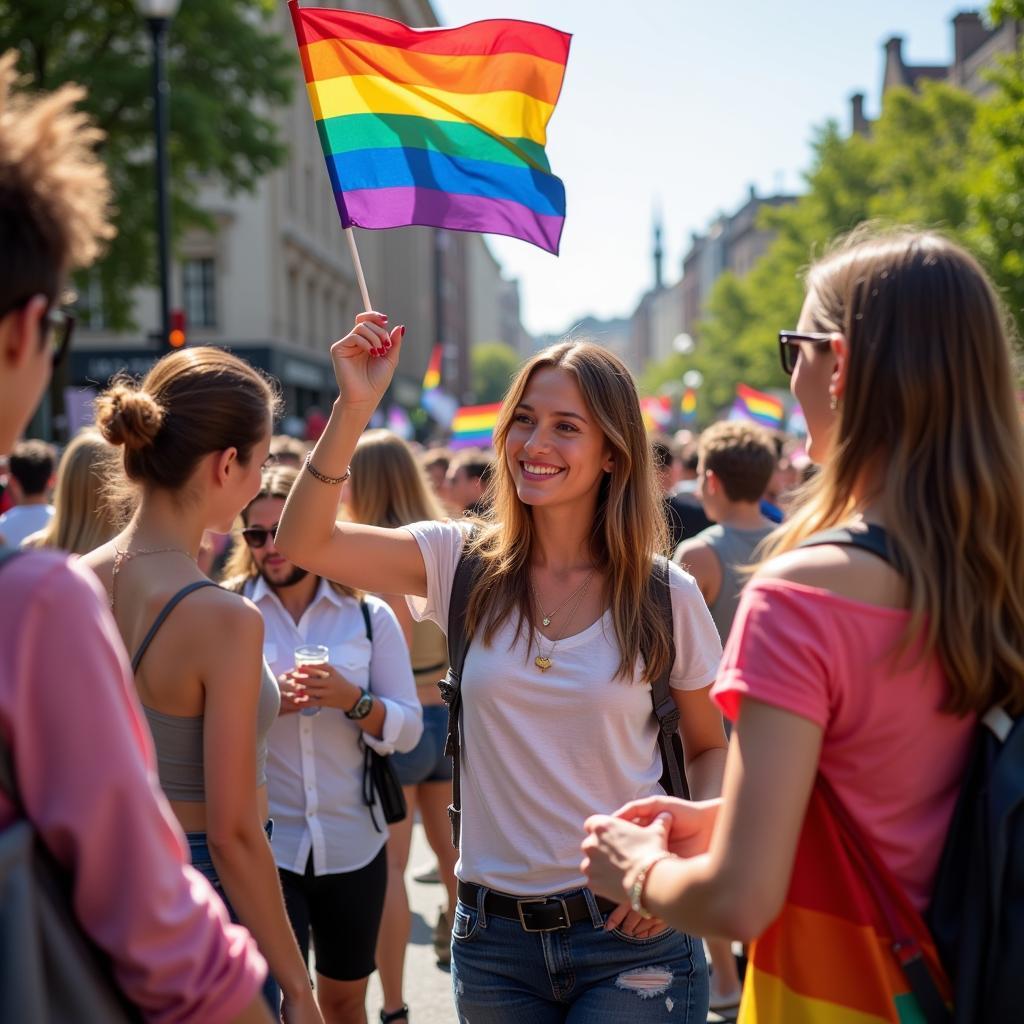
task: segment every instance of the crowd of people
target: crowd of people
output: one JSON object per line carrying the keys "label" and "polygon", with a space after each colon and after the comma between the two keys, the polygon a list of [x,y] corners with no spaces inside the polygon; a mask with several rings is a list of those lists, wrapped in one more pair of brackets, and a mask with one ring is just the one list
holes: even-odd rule
{"label": "crowd of people", "polygon": [[[603,346],[575,339],[548,347],[524,363],[504,396],[490,451],[420,448],[370,424],[399,363],[407,328],[367,311],[331,349],[339,395],[314,444],[274,434],[280,401],[274,380],[215,346],[167,354],[140,380],[116,377],[96,400],[96,422],[63,450],[20,437],[70,339],[71,320],[58,314],[69,271],[91,264],[110,231],[110,188],[73,86],[40,98],[17,92],[11,55],[0,58],[0,449],[8,455],[7,509],[0,518],[0,766],[0,843],[12,848],[24,825],[39,842],[17,846],[21,858],[51,857],[70,894],[68,919],[112,970],[99,979],[148,1021],[364,1023],[368,977],[380,971],[384,1024],[414,1020],[403,973],[411,919],[404,879],[415,817],[422,821],[444,895],[433,935],[439,966],[450,967],[455,1013],[466,1024],[696,1021],[740,1005],[741,1021],[801,1022],[786,965],[823,953],[813,928],[786,915],[799,872],[828,869],[817,829],[829,799],[848,810],[914,915],[927,909],[978,717],[995,704],[1016,717],[1024,707],[1024,453],[1006,317],[984,271],[966,251],[937,234],[906,229],[854,233],[811,267],[800,322],[779,334],[779,354],[808,422],[805,452],[747,422],[717,422],[698,437],[648,438],[630,371]],[[30,947],[0,967],[3,1019],[103,1019],[63,983],[71,970]],[[0,918],[8,950],[28,926],[5,901]],[[839,966],[813,991],[828,1004]]]}

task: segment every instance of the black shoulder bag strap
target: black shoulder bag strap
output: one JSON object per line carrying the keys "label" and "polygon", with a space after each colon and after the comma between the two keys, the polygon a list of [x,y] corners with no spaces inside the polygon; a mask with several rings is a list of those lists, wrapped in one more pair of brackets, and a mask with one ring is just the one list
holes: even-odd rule
{"label": "black shoulder bag strap", "polygon": [[[850,814],[826,779],[820,775],[819,784],[834,813],[852,842],[861,860],[861,869],[893,936],[893,951],[925,1020],[930,1024],[946,1024],[950,1019],[949,1012],[928,970],[916,942],[900,938],[903,934],[886,888],[880,860],[870,841]],[[868,524],[862,529],[838,528],[814,534],[798,544],[798,548],[831,545],[859,548],[876,556],[898,571],[900,567],[897,551],[886,530],[875,524]]]}
{"label": "black shoulder bag strap", "polygon": [[208,580],[194,582],[185,586],[172,596],[165,605],[150,628],[134,655],[131,663],[133,673],[137,672],[138,667],[146,651],[157,633],[172,611],[183,599],[196,590],[206,587],[218,587],[217,583]]}
{"label": "black shoulder bag strap", "polygon": [[469,644],[465,628],[466,615],[473,583],[480,566],[480,559],[468,550],[469,538],[467,538],[454,576],[449,606],[447,640],[449,667],[445,677],[440,683],[441,696],[448,708],[448,732],[445,753],[452,757],[453,774],[452,783],[452,802],[448,810],[450,820],[453,846],[459,847],[461,811],[461,679]]}
{"label": "black shoulder bag strap", "polygon": [[668,560],[662,556],[657,556],[655,561],[650,580],[663,621],[667,628],[670,641],[670,650],[665,669],[651,685],[651,694],[654,713],[659,725],[658,744],[663,763],[662,786],[668,795],[685,799],[690,796],[685,773],[684,754],[679,733],[680,712],[672,696],[669,678],[675,661],[674,622],[671,599],[671,589]]}

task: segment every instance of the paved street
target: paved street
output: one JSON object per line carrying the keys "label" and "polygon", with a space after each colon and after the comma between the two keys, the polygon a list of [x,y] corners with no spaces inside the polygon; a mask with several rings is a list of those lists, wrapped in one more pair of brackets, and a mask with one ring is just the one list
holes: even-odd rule
{"label": "paved street", "polygon": [[[412,848],[407,875],[407,886],[413,914],[411,941],[406,955],[405,997],[410,1009],[410,1024],[455,1024],[456,1020],[451,994],[449,972],[437,968],[432,945],[432,930],[437,918],[438,907],[443,901],[443,888],[439,885],[426,885],[412,881],[412,875],[435,860],[426,842],[421,824],[414,827]],[[379,1020],[381,996],[377,974],[371,978],[367,1003],[368,1021],[372,1024]]]}

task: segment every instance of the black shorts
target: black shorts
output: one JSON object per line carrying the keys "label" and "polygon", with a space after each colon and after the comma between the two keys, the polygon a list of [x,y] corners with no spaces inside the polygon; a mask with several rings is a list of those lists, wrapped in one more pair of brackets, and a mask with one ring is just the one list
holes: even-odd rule
{"label": "black shorts", "polygon": [[352,872],[315,876],[311,853],[303,875],[278,868],[286,910],[305,962],[308,958],[311,933],[317,973],[331,980],[354,981],[368,977],[375,969],[375,950],[384,903],[387,880],[386,845],[369,864]]}

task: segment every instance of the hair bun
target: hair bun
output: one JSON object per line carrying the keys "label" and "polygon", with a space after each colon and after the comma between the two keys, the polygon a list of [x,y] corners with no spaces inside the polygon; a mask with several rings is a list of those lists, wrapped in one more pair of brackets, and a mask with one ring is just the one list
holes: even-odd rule
{"label": "hair bun", "polygon": [[112,444],[124,447],[129,450],[139,450],[152,445],[163,423],[164,411],[154,398],[130,382],[121,381],[113,384],[96,402],[96,422],[105,439]]}

